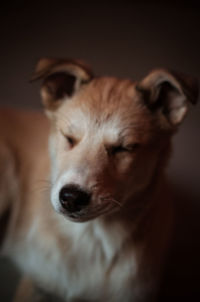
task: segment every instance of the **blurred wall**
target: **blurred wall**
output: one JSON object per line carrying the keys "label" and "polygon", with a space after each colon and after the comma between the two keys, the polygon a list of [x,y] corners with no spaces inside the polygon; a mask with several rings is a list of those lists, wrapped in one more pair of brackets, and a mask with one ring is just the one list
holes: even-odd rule
{"label": "blurred wall", "polygon": [[[168,67],[198,77],[200,76],[200,11],[198,5],[193,2],[175,1],[148,1],[98,2],[44,1],[37,2],[19,1],[11,1],[1,9],[0,28],[1,46],[0,50],[1,54],[0,59],[1,73],[0,105],[31,108],[40,108],[40,103],[38,91],[39,84],[29,84],[29,79],[38,58],[45,56],[82,58],[90,64],[98,75],[112,75],[140,79],[148,72],[155,67]],[[200,123],[200,104],[192,109],[174,140],[174,152],[169,171],[172,181],[183,195],[187,194],[189,201],[184,212],[182,202],[178,199],[179,206],[187,217],[185,225],[192,225],[193,230],[199,230],[198,215],[200,208],[200,141],[199,137]],[[191,240],[190,244],[196,242],[198,235],[193,233],[187,233]]]}

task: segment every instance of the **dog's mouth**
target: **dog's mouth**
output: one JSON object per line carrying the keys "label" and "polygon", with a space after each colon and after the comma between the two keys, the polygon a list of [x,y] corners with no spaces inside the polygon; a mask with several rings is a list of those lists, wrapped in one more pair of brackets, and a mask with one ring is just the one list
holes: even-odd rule
{"label": "dog's mouth", "polygon": [[82,209],[79,211],[73,211],[75,212],[68,211],[62,208],[58,211],[62,214],[68,219],[74,222],[87,222],[87,221],[95,219],[101,216],[109,214],[119,209],[119,205],[109,203],[105,205],[93,206],[89,206],[86,208]]}

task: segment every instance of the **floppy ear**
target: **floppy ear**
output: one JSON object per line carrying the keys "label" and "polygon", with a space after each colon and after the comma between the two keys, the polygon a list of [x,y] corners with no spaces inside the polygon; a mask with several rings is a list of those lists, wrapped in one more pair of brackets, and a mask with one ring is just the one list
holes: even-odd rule
{"label": "floppy ear", "polygon": [[146,104],[151,111],[157,114],[163,123],[164,127],[175,126],[181,123],[186,114],[188,110],[189,103],[195,104],[198,99],[198,84],[196,79],[178,73],[160,69],[161,70],[155,70],[153,71],[139,83],[136,87],[143,95]]}
{"label": "floppy ear", "polygon": [[61,103],[63,99],[69,98],[75,93],[79,90],[82,85],[87,83],[93,78],[93,74],[89,67],[84,63],[77,60],[63,59],[43,58],[38,61],[35,72],[33,75],[31,81],[43,80],[41,90],[42,101],[46,109],[52,111],[56,109]]}

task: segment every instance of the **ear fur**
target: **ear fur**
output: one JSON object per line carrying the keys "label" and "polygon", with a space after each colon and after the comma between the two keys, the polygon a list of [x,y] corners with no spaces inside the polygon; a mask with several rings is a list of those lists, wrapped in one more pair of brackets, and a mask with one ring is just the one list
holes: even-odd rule
{"label": "ear fur", "polygon": [[196,104],[198,97],[198,84],[197,80],[191,77],[171,71],[166,70],[162,69],[158,69],[153,71],[148,75],[139,83],[137,84],[136,89],[140,91],[143,95],[146,104],[151,111],[159,115],[160,120],[161,119],[164,126],[171,127],[179,125],[182,121],[186,114],[188,110],[189,103]]}
{"label": "ear fur", "polygon": [[87,83],[93,78],[93,74],[89,67],[84,63],[78,60],[66,59],[43,58],[39,60],[39,61],[36,67],[35,72],[32,77],[30,81],[43,80],[41,90],[42,101],[46,109],[52,111],[56,109],[60,104],[62,100],[70,97],[79,90],[82,85]]}

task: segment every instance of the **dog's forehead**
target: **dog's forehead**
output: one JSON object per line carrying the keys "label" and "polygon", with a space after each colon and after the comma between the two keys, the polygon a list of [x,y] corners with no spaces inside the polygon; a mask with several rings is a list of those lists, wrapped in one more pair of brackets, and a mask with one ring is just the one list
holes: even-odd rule
{"label": "dog's forehead", "polygon": [[112,132],[112,134],[117,136],[120,132],[133,128],[142,130],[150,128],[151,122],[151,115],[142,101],[141,96],[136,90],[132,81],[128,80],[121,80],[114,78],[108,78],[107,77],[94,79],[90,84],[85,86],[80,92],[71,99],[66,101],[61,107],[59,111],[59,115],[62,115],[62,121],[68,121],[71,126],[78,126],[81,132],[88,129],[96,131],[97,128],[104,129],[108,132]]}
{"label": "dog's forehead", "polygon": [[[123,80],[115,78],[103,77],[101,78],[97,78],[91,81],[90,85],[86,86],[81,92],[83,100],[85,99],[87,101],[83,104],[89,105],[91,110],[98,116],[98,114],[100,118],[107,116],[107,114],[112,115],[119,114],[120,111],[121,115],[127,110],[127,106],[134,106],[133,98],[137,98],[137,94],[134,88],[134,83],[129,80]],[[81,96],[80,99],[81,101]]]}

